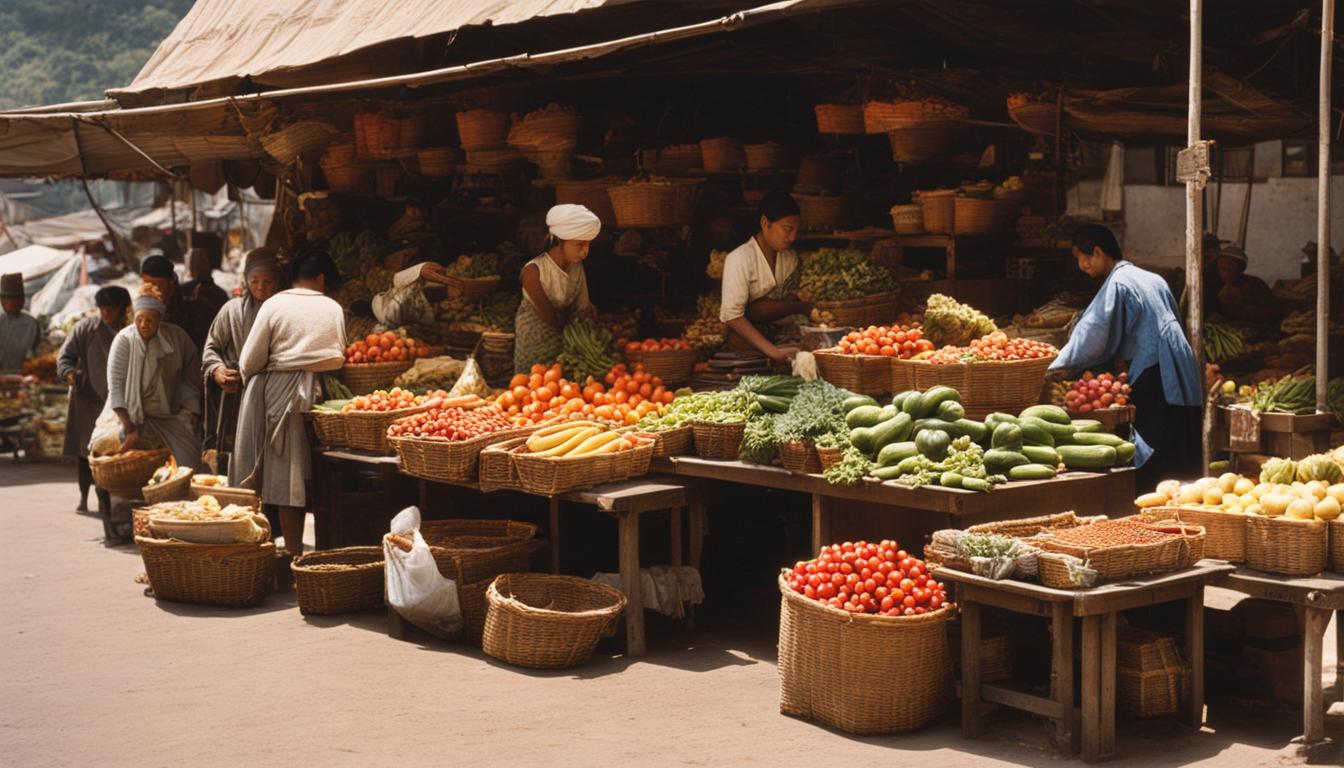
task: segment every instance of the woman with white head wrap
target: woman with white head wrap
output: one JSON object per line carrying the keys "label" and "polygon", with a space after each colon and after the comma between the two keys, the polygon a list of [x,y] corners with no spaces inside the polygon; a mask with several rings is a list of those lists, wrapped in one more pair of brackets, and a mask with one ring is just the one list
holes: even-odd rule
{"label": "woman with white head wrap", "polygon": [[552,207],[545,218],[550,235],[546,251],[529,262],[520,273],[523,295],[516,317],[515,330],[515,371],[528,371],[533,364],[554,362],[562,348],[561,331],[572,316],[592,311],[582,262],[586,259],[591,241],[600,233],[601,225],[599,218],[583,205],[563,204]]}

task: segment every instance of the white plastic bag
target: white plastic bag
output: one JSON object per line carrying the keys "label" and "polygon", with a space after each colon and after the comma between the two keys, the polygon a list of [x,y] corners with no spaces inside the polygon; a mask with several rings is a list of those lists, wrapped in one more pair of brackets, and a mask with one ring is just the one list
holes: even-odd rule
{"label": "white plastic bag", "polygon": [[[419,531],[420,513],[417,507],[412,506],[403,510],[391,521],[390,534],[384,537],[386,598],[388,604],[406,620],[429,633],[445,639],[453,639],[461,633],[463,624],[456,583],[442,575],[428,546]],[[411,540],[411,551],[406,551],[394,541],[394,537]]]}

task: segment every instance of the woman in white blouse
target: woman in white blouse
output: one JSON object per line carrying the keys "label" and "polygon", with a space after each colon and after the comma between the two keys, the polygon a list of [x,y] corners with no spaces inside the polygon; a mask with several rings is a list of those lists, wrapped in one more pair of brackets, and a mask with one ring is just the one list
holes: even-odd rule
{"label": "woman in white blouse", "polygon": [[515,371],[526,372],[536,363],[551,365],[562,350],[562,330],[572,317],[593,311],[589,296],[583,262],[587,257],[591,242],[600,232],[601,224],[597,216],[582,205],[564,204],[552,207],[545,218],[550,234],[546,250],[523,267],[520,274],[523,296],[516,316],[515,329]]}
{"label": "woman in white blouse", "polygon": [[786,193],[773,191],[766,194],[759,207],[759,231],[726,257],[723,274],[720,318],[727,328],[730,345],[741,348],[746,344],[778,363],[787,363],[797,352],[797,348],[776,346],[757,325],[775,322],[791,315],[809,313],[812,305],[794,298],[801,273],[798,255],[790,249],[801,226],[800,211],[795,200]]}

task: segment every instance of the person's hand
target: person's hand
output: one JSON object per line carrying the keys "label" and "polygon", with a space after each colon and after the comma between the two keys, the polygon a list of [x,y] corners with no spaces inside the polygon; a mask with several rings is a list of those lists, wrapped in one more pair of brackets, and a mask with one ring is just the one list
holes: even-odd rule
{"label": "person's hand", "polygon": [[1069,372],[1065,369],[1061,368],[1057,369],[1048,370],[1045,375],[1045,379],[1050,382],[1059,382],[1064,381],[1068,378]]}
{"label": "person's hand", "polygon": [[776,347],[773,353],[769,355],[770,359],[776,363],[782,365],[789,364],[799,351],[798,347],[785,346],[787,347]]}
{"label": "person's hand", "polygon": [[77,379],[75,374],[72,370],[71,372],[67,373],[65,379],[69,387],[74,388],[77,386]]}
{"label": "person's hand", "polygon": [[133,427],[126,431],[126,434],[120,447],[118,453],[124,453],[135,449],[139,444],[139,428]]}
{"label": "person's hand", "polygon": [[422,268],[420,274],[420,279],[430,282],[445,284],[449,283],[449,276],[446,268],[439,264],[430,262],[425,264]]}
{"label": "person's hand", "polygon": [[227,392],[238,392],[241,382],[241,376],[237,370],[229,369],[221,365],[213,369],[212,373],[212,377],[216,384],[222,389]]}

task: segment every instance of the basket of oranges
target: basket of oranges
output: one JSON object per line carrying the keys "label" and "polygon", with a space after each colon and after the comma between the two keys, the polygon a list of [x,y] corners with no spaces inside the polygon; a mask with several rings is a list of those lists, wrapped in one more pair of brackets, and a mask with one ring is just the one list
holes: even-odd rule
{"label": "basket of oranges", "polygon": [[432,356],[435,352],[431,347],[418,342],[403,331],[387,331],[380,334],[374,333],[349,344],[345,351],[346,364],[341,370],[341,380],[355,395],[363,395],[391,385],[399,375],[409,369],[416,358]]}
{"label": "basket of oranges", "polygon": [[907,390],[913,386],[911,370],[900,362],[934,350],[934,345],[924,337],[919,324],[899,323],[888,326],[871,326],[848,333],[831,349],[819,350],[815,353],[820,376],[833,384],[860,394],[877,395]]}
{"label": "basket of oranges", "polygon": [[659,377],[666,382],[674,385],[686,382],[691,378],[698,355],[697,350],[685,339],[664,338],[660,339],[649,338],[641,342],[636,340],[618,344],[624,351],[627,362],[632,366],[642,365],[645,372]]}
{"label": "basket of oranges", "polygon": [[497,403],[520,426],[539,423],[556,417],[600,420],[613,424],[633,425],[646,415],[659,412],[663,406],[674,399],[673,391],[666,386],[661,377],[651,374],[638,364],[632,370],[623,362],[612,367],[600,381],[591,377],[585,382],[571,382],[564,378],[559,363],[549,367],[540,364],[534,365],[529,372],[516,374],[509,383],[509,387],[495,399]]}

